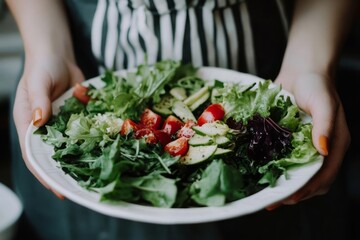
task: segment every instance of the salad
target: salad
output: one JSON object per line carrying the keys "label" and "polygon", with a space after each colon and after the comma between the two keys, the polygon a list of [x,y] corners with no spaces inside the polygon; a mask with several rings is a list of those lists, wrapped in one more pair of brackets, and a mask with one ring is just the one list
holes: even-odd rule
{"label": "salad", "polygon": [[116,202],[123,201],[165,208],[181,208],[211,206],[221,206],[256,193],[267,187],[276,187],[277,179],[293,167],[299,167],[317,159],[319,155],[313,145],[311,139],[312,123],[302,121],[300,109],[291,101],[290,97],[280,93],[282,87],[272,84],[269,79],[250,84],[231,82],[211,81],[198,77],[193,66],[176,61],[167,60],[158,62],[151,66],[144,64],[122,76],[109,70],[100,77],[104,86],[98,87],[78,84],[72,89],[73,93],[45,125],[37,129],[33,134],[39,134],[44,142],[53,146],[54,152],[52,157],[66,174],[70,175],[82,187],[100,194],[100,201]]}

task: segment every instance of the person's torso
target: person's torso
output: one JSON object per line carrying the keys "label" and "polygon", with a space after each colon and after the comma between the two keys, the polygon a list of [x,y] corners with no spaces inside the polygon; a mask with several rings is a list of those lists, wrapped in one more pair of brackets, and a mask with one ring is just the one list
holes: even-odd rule
{"label": "person's torso", "polygon": [[[132,68],[146,61],[150,64],[160,60],[173,59],[192,63],[196,66],[215,66],[233,69],[258,75],[264,78],[274,78],[279,70],[286,44],[289,17],[287,6],[280,0],[166,0],[108,0],[90,1],[68,0],[69,15],[75,25],[74,30],[75,47],[80,61],[83,55],[94,60],[90,65],[101,72],[106,69],[114,70]],[[91,56],[85,52],[92,52]]]}

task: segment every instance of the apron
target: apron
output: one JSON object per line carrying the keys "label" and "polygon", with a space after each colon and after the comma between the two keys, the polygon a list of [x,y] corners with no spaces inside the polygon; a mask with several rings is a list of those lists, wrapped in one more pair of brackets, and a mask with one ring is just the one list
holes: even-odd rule
{"label": "apron", "polygon": [[[76,59],[86,78],[95,77],[107,69],[117,70],[135,67],[146,61],[151,64],[159,60],[174,59],[192,63],[196,66],[217,66],[254,74],[267,79],[275,79],[280,67],[285,48],[288,28],[288,7],[279,0],[250,0],[246,1],[230,0],[101,0],[66,0],[66,6],[70,22]],[[54,194],[44,188],[27,169],[22,159],[14,126],[12,124],[13,168],[13,183],[24,205],[24,217],[39,239],[51,240],[110,239],[136,240],[143,239],[170,240],[183,239],[203,239],[210,240],[226,239],[229,228],[243,228],[244,234],[248,228],[246,218],[239,220],[241,224],[221,222],[185,225],[163,225],[142,223],[109,217],[90,210],[67,200],[62,201],[56,198]]]}

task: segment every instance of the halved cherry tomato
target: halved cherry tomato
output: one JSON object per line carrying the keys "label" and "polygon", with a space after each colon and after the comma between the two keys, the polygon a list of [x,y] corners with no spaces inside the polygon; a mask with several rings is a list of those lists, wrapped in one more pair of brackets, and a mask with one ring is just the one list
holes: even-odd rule
{"label": "halved cherry tomato", "polygon": [[200,116],[197,121],[200,126],[206,123],[215,122],[213,121],[222,120],[224,117],[225,113],[224,109],[221,104],[217,103],[213,104],[212,104],[206,108]]}
{"label": "halved cherry tomato", "polygon": [[160,142],[162,146],[164,146],[170,142],[171,142],[172,138],[171,140],[171,135],[163,130],[155,130],[154,133],[155,136],[158,141]]}
{"label": "halved cherry tomato", "polygon": [[152,130],[160,129],[162,123],[162,119],[160,115],[157,114],[151,110],[147,108],[146,108],[144,112],[141,114],[140,118],[140,122],[144,127],[154,129]]}
{"label": "halved cherry tomato", "polygon": [[145,141],[148,143],[152,144],[156,144],[158,141],[152,129],[148,128],[142,128],[138,130],[137,130],[134,135],[136,139],[145,138]]}
{"label": "halved cherry tomato", "polygon": [[195,126],[196,124],[194,121],[190,120],[188,121],[187,121],[183,127],[177,132],[177,138],[185,137],[186,138],[191,138],[195,133],[195,132],[192,128],[192,126]]}
{"label": "halved cherry tomato", "polygon": [[131,132],[136,132],[139,128],[139,127],[135,122],[130,119],[126,119],[123,123],[121,128],[120,133],[123,137],[124,136],[130,133]]}
{"label": "halved cherry tomato", "polygon": [[164,151],[169,153],[170,155],[175,156],[183,156],[187,153],[188,149],[188,139],[185,137],[181,137],[169,143],[164,147]]}
{"label": "halved cherry tomato", "polygon": [[172,115],[171,115],[167,117],[162,128],[162,130],[163,130],[169,134],[172,135],[174,134],[184,126],[184,123],[176,117]]}
{"label": "halved cherry tomato", "polygon": [[83,84],[77,83],[76,84],[74,87],[73,96],[78,99],[78,100],[84,104],[87,104],[90,100],[91,99],[90,96],[87,95],[87,93],[89,89],[88,87],[81,85]]}

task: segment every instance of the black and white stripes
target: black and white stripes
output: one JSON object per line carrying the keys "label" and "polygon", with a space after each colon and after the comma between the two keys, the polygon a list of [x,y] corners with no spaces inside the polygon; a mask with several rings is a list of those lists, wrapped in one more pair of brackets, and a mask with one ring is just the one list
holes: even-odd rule
{"label": "black and white stripes", "polygon": [[[284,11],[284,7],[281,0],[249,0],[245,1],[233,0],[122,0],[99,0],[92,24],[92,50],[99,63],[101,70],[108,69],[121,69],[134,67],[144,62],[147,55],[148,64],[163,59],[174,59],[192,63],[196,66],[216,66],[234,69],[259,75],[264,68],[259,68],[259,63],[266,64],[266,59],[278,59],[278,56],[263,56],[269,53],[275,54],[271,51],[263,51],[268,47],[276,49],[273,45],[269,46],[274,43],[285,46],[288,24]],[[269,20],[267,16],[275,16]],[[253,9],[260,7],[264,10]],[[261,39],[255,39],[258,35]]]}

